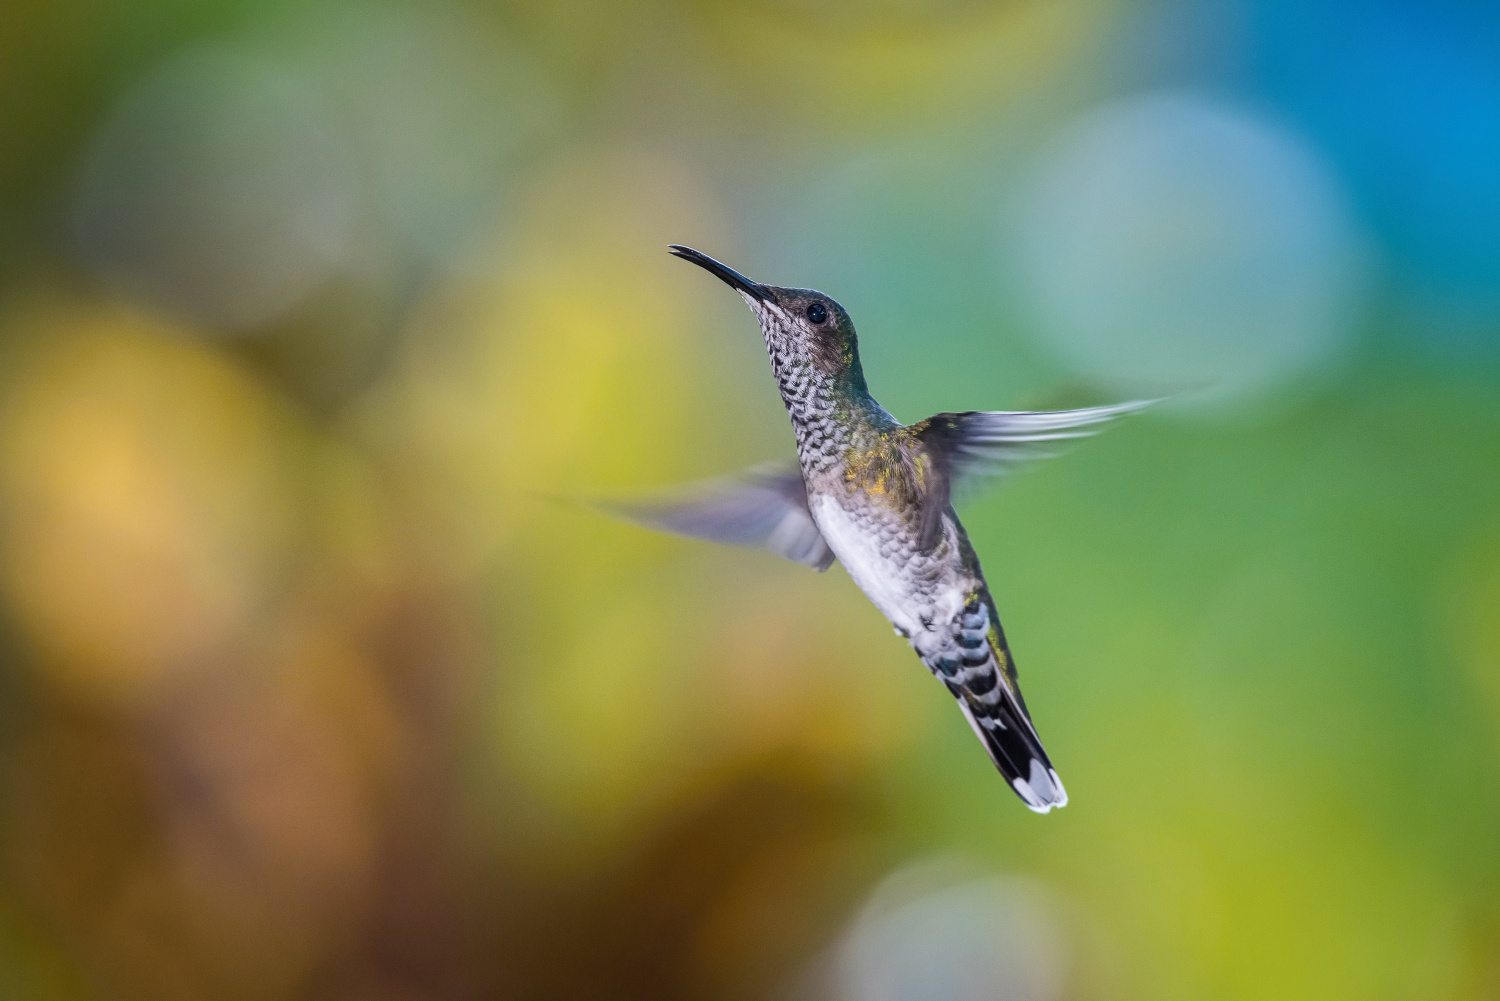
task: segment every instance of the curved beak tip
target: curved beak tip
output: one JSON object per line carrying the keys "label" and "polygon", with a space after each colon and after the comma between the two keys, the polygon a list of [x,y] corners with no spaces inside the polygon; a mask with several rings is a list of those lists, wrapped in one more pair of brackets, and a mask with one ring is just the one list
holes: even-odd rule
{"label": "curved beak tip", "polygon": [[764,301],[770,297],[764,287],[724,264],[690,247],[673,244],[668,247],[670,254],[695,264],[714,274],[733,288],[757,300]]}

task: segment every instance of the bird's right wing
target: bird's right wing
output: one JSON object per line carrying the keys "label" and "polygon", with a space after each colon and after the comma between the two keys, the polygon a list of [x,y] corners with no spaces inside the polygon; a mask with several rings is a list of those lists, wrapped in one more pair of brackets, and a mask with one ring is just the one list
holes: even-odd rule
{"label": "bird's right wing", "polygon": [[667,495],[636,501],[598,505],[601,509],[645,527],[706,540],[763,548],[793,561],[824,571],[834,562],[834,557],[810,515],[804,482],[799,467],[759,466],[738,477],[698,483]]}
{"label": "bird's right wing", "polygon": [[1158,401],[1144,400],[1112,405],[1062,411],[978,411],[938,414],[917,425],[926,444],[946,457],[954,479],[1005,474],[1030,461],[1052,457],[1064,441],[1092,436],[1113,420],[1140,412]]}
{"label": "bird's right wing", "polygon": [[1067,441],[1091,436],[1116,419],[1140,412],[1158,401],[1148,400],[1065,411],[977,411],[937,414],[910,427],[935,464],[937,473],[923,500],[922,537],[925,546],[935,540],[940,531],[940,517],[950,504],[953,493],[969,493],[981,481],[1013,472],[1030,462],[1055,456]]}

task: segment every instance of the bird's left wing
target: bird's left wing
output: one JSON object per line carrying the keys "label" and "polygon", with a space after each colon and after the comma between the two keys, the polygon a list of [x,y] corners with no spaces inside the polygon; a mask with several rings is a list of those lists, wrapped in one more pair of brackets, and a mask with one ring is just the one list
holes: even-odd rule
{"label": "bird's left wing", "polygon": [[924,502],[924,528],[936,532],[941,513],[948,507],[953,492],[960,492],[984,478],[1011,473],[1029,461],[1054,457],[1067,441],[1093,435],[1115,419],[1137,413],[1159,401],[1145,400],[1098,407],[1059,411],[981,411],[939,413],[910,427],[939,473]]}
{"label": "bird's left wing", "polygon": [[739,477],[694,484],[668,495],[630,502],[601,504],[602,509],[645,527],[719,542],[763,548],[793,561],[824,571],[834,562],[834,557],[810,515],[805,487],[800,468],[773,466],[756,467]]}

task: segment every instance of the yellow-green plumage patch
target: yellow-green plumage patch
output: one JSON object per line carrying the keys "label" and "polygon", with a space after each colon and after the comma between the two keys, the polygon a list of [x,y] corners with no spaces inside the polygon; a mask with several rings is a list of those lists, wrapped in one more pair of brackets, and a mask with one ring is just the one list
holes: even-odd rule
{"label": "yellow-green plumage patch", "polygon": [[870,431],[857,435],[844,455],[844,479],[851,489],[856,489],[893,507],[917,508],[925,496],[932,479],[932,462],[911,428],[899,427],[890,430]]}

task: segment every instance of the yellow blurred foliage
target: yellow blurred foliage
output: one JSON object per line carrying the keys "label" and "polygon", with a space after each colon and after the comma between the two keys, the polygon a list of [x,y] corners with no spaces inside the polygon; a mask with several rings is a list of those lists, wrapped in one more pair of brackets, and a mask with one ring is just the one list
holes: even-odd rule
{"label": "yellow blurred foliage", "polygon": [[1056,82],[1057,71],[1073,66],[1091,44],[1099,44],[1116,13],[1111,0],[1067,0],[1061,3],[1032,0],[1000,4],[950,4],[945,18],[901,3],[854,5],[839,2],[795,3],[763,2],[704,5],[712,50],[749,90],[781,97],[776,108],[796,117],[815,113],[821,126],[838,131],[888,124],[918,115],[925,120],[953,120],[983,107],[992,110]]}
{"label": "yellow blurred foliage", "polygon": [[0,501],[4,507],[4,588],[24,631],[65,683],[91,698],[129,701],[169,676],[191,670],[242,635],[270,599],[292,553],[294,504],[286,483],[292,451],[285,409],[241,371],[186,334],[127,311],[54,306],[12,318],[9,332],[21,345],[4,369],[4,416],[0,423]]}

